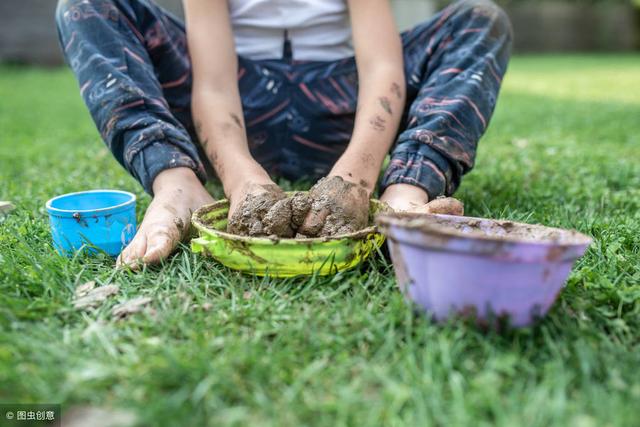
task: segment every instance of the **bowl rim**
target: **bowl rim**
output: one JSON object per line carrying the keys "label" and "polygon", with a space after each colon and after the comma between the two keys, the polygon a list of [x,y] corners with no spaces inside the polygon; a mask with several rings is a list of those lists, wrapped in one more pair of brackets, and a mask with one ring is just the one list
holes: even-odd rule
{"label": "bowl rim", "polygon": [[[199,218],[201,215],[222,205],[229,203],[229,199],[220,199],[199,208],[193,212],[191,219],[192,224],[199,230],[208,234],[214,235],[223,239],[247,243],[267,243],[272,244],[276,243],[293,244],[304,244],[323,243],[331,241],[350,240],[357,240],[365,238],[371,234],[381,234],[375,224],[354,232],[332,236],[309,238],[283,238],[266,236],[262,237],[242,236],[214,229],[205,225]],[[383,202],[372,198],[369,203],[383,207]],[[294,191],[286,193],[296,193]]]}
{"label": "bowl rim", "polygon": [[391,226],[396,226],[441,238],[454,238],[462,240],[479,241],[490,243],[506,243],[524,245],[544,246],[551,245],[562,247],[588,246],[594,241],[591,237],[573,229],[565,229],[538,224],[532,224],[504,219],[497,219],[463,216],[464,220],[477,221],[490,221],[500,225],[507,223],[511,225],[533,227],[556,231],[571,237],[564,241],[555,241],[551,239],[545,239],[533,240],[511,235],[493,236],[478,233],[470,234],[451,228],[439,228],[425,222],[422,227],[407,227],[407,222],[423,220],[432,217],[447,219],[460,220],[460,216],[441,214],[431,214],[400,212],[386,212],[376,215],[375,220],[376,224],[381,227],[384,235],[384,228]]}
{"label": "bowl rim", "polygon": [[[94,190],[88,190],[68,193],[56,196],[48,200],[45,205],[48,213],[64,216],[72,216],[76,213],[82,214],[83,213],[89,213],[97,215],[103,214],[127,207],[130,205],[135,205],[137,198],[137,196],[133,193],[121,190],[101,189],[96,189]],[[122,203],[116,205],[95,209],[62,209],[53,207],[51,204],[60,199],[67,197],[88,194],[92,193],[114,193],[123,194],[129,197],[129,199]]]}

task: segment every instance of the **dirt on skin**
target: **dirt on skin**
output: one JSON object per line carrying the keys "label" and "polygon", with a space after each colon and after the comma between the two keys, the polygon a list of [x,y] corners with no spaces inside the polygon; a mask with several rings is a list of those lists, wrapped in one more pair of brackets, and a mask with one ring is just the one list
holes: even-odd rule
{"label": "dirt on skin", "polygon": [[294,195],[278,201],[274,205],[267,213],[262,220],[265,234],[270,236],[275,235],[279,237],[294,237],[297,233],[297,231],[304,220],[311,206],[311,200],[308,195],[301,193],[296,193]]}
{"label": "dirt on skin", "polygon": [[[307,193],[299,192],[289,196],[276,185],[260,185],[262,191],[250,193],[240,205],[228,223],[227,231],[234,234],[258,237],[287,238],[303,238],[326,237],[356,232],[369,226],[369,195],[365,187],[345,180],[337,175],[320,179]],[[419,213],[436,214],[463,215],[464,209],[462,203],[452,198],[437,198],[419,209]]]}
{"label": "dirt on skin", "polygon": [[228,224],[227,231],[234,234],[253,236],[264,236],[284,238],[296,238],[325,237],[354,232],[367,227],[369,218],[368,210],[369,196],[365,188],[335,176],[319,180],[308,193],[299,193],[289,196],[276,185],[262,185],[263,192],[249,194],[236,210]]}
{"label": "dirt on skin", "polygon": [[299,232],[303,235],[309,237],[325,237],[355,232],[367,227],[369,219],[369,194],[364,187],[345,180],[338,176],[324,177],[314,185],[309,192],[309,196],[312,201],[309,218]]}
{"label": "dirt on skin", "polygon": [[[320,179],[307,193],[299,192],[289,196],[276,185],[261,185],[261,191],[252,191],[241,203],[228,223],[227,231],[234,234],[258,237],[293,238],[303,238],[326,237],[356,232],[367,227],[369,223],[369,194],[365,187],[345,180],[337,175]],[[457,200],[452,198],[437,198],[421,208],[420,213],[463,215],[463,204]]]}
{"label": "dirt on skin", "polygon": [[295,236],[298,229],[310,209],[311,203],[310,197],[303,193],[299,193],[289,196],[276,185],[261,185],[263,192],[249,194],[241,203],[228,223],[227,231],[234,234],[252,236],[275,236],[283,238],[291,238]]}

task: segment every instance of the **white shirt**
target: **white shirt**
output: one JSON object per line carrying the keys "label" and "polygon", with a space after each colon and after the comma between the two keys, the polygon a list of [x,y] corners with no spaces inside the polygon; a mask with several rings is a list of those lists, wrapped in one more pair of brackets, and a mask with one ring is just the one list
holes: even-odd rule
{"label": "white shirt", "polygon": [[293,58],[297,60],[307,60],[330,61],[353,56],[349,16],[346,0],[228,0],[237,54],[253,59],[282,59],[286,30],[291,43]]}

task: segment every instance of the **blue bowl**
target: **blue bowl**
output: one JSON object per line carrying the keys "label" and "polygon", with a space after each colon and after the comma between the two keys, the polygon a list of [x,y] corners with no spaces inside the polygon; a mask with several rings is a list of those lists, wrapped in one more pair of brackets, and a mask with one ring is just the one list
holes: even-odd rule
{"label": "blue bowl", "polygon": [[49,215],[54,246],[60,254],[69,256],[81,249],[91,254],[97,253],[97,249],[105,252],[115,258],[132,239],[136,231],[136,218],[135,214],[136,196],[132,193],[115,190],[93,190],[66,194],[52,198],[45,204]]}

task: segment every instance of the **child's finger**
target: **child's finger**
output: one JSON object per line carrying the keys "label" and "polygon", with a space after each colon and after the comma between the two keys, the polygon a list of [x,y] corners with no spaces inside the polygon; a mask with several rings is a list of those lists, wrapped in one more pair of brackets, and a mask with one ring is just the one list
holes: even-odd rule
{"label": "child's finger", "polygon": [[317,210],[312,208],[307,215],[302,225],[298,230],[298,233],[311,237],[317,236],[324,224],[329,213],[329,210],[325,208]]}

